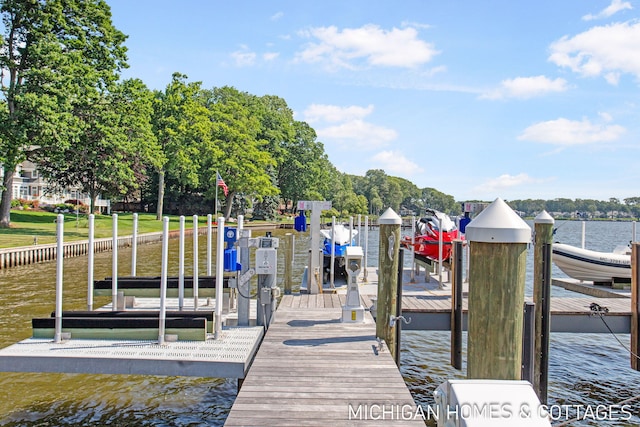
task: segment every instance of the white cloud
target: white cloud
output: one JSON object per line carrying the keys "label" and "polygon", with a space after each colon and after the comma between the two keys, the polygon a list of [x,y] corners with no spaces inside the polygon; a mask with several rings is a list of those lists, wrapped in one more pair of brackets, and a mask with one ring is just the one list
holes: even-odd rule
{"label": "white cloud", "polygon": [[582,17],[583,20],[588,21],[598,19],[607,18],[622,10],[628,9],[629,10],[633,9],[633,8],[630,2],[624,2],[621,0],[612,0],[611,4],[597,14],[588,14]]}
{"label": "white cloud", "polygon": [[501,191],[510,188],[532,183],[541,182],[541,180],[537,180],[532,178],[525,173],[521,173],[517,175],[503,174],[496,178],[490,179],[481,184],[474,189],[474,191],[485,193],[489,193],[497,191]]}
{"label": "white cloud", "polygon": [[[537,123],[526,128],[518,138],[520,140],[532,141],[563,146],[570,146],[614,141],[620,137],[627,129],[619,125],[593,124],[587,118],[580,121],[574,121],[563,118],[559,119]],[[604,115],[605,121],[610,121],[612,117]]]}
{"label": "white cloud", "polygon": [[346,148],[375,149],[386,145],[397,138],[397,134],[395,130],[376,125],[363,119],[374,111],[374,105],[363,107],[354,105],[345,107],[321,104],[311,104],[303,113],[303,120],[311,123],[315,123],[314,127],[319,138],[332,141],[342,145]]}
{"label": "white cloud", "polygon": [[266,52],[268,53],[264,53],[262,56],[265,61],[271,61],[276,59],[279,55],[279,53],[275,52]]}
{"label": "white cloud", "polygon": [[248,50],[248,46],[242,46],[241,49],[232,53],[231,56],[234,60],[236,65],[239,67],[251,66],[255,64],[256,57],[256,53]]}
{"label": "white cloud", "polygon": [[321,121],[332,122],[350,121],[356,119],[362,119],[374,111],[374,105],[368,105],[367,107],[353,106],[344,107],[333,105],[315,104],[311,104],[303,113],[305,120],[310,123]]}
{"label": "white cloud", "polygon": [[305,49],[296,55],[298,61],[313,63],[323,62],[327,68],[335,70],[340,68],[355,69],[374,66],[409,68],[415,68],[430,61],[438,53],[431,44],[419,39],[417,29],[413,27],[402,29],[393,28],[387,31],[376,25],[370,24],[357,28],[347,28],[340,31],[336,26],[311,28],[301,34],[315,40],[307,45]]}
{"label": "white cloud", "polygon": [[336,125],[317,129],[316,130],[319,138],[324,139],[331,139],[349,146],[361,149],[375,149],[386,145],[397,138],[397,134],[394,130],[380,126],[358,119]]}
{"label": "white cloud", "polygon": [[281,11],[279,11],[270,17],[270,18],[272,21],[276,21],[283,17],[284,15],[285,14]]}
{"label": "white cloud", "polygon": [[419,165],[405,157],[401,152],[395,151],[382,151],[373,156],[371,160],[387,172],[396,173],[404,176],[422,172],[424,171]]}
{"label": "white cloud", "polygon": [[502,81],[498,89],[484,93],[480,98],[491,99],[514,98],[526,99],[542,95],[553,92],[563,92],[567,90],[568,86],[566,80],[559,78],[552,80],[543,75],[531,77],[519,77]]}
{"label": "white cloud", "polygon": [[640,22],[632,23],[626,22],[594,27],[573,37],[566,36],[551,44],[550,49],[552,53],[547,59],[561,67],[567,67],[580,75],[593,77],[603,75],[610,84],[617,84],[620,73],[628,73],[640,78]]}

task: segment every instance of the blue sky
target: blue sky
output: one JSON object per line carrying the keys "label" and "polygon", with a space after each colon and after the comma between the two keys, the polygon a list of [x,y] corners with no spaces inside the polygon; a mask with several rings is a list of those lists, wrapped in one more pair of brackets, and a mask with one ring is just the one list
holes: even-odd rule
{"label": "blue sky", "polygon": [[109,0],[115,26],[129,36],[127,43],[130,68],[122,76],[141,78],[151,89],[164,89],[175,70],[208,88],[228,85],[259,96],[269,94],[284,98],[299,120],[306,121],[315,129],[332,163],[342,172],[361,175],[370,169],[384,169],[388,175],[404,177],[420,187],[433,187],[460,200],[587,198],[602,200],[640,196],[640,1],[609,0],[469,1],[414,0],[396,1],[356,0],[294,1]]}

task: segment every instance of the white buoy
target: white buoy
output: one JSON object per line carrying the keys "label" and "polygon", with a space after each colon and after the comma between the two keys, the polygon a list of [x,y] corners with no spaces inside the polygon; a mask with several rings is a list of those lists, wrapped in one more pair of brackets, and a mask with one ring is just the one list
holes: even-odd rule
{"label": "white buoy", "polygon": [[212,215],[208,213],[207,218],[207,235],[206,266],[207,276],[210,277],[212,273]]}
{"label": "white buoy", "polygon": [[87,283],[88,287],[87,298],[87,307],[88,311],[93,311],[93,300],[94,278],[94,254],[95,250],[94,245],[94,237],[95,233],[94,226],[95,215],[90,213],[88,221],[88,278]]}
{"label": "white buoy", "polygon": [[54,343],[61,343],[62,339],[62,309],[63,287],[63,261],[64,255],[63,250],[64,220],[64,215],[58,214],[56,221],[57,250],[56,255],[56,299],[55,322],[55,326]]}
{"label": "white buoy", "polygon": [[223,289],[224,281],[223,273],[224,269],[224,217],[218,217],[217,238],[217,247],[216,270],[216,285],[215,292],[216,296],[215,315],[215,332],[214,339],[221,338],[222,324]]}
{"label": "white buoy", "polygon": [[194,310],[198,309],[198,215],[193,215],[193,292]]}
{"label": "white buoy", "polygon": [[179,220],[179,262],[178,285],[179,310],[182,311],[184,307],[184,282],[185,260],[185,217],[180,215]]}
{"label": "white buoy", "polygon": [[163,217],[163,235],[162,244],[161,267],[160,311],[159,316],[159,335],[158,340],[161,345],[165,343],[165,332],[166,310],[167,279],[168,249],[168,242],[169,238],[168,234],[169,222],[169,217]]}
{"label": "white buoy", "polygon": [[117,283],[118,269],[118,215],[113,213],[112,218],[112,284],[112,311],[117,311],[117,297],[118,287]]}
{"label": "white buoy", "polygon": [[133,216],[133,220],[132,243],[132,248],[131,271],[131,276],[136,276],[137,258],[137,251],[138,229],[138,214],[134,212]]}

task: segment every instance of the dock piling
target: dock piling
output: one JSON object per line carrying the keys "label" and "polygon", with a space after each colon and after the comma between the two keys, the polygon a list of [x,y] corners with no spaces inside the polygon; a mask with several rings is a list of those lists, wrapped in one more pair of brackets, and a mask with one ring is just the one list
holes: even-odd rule
{"label": "dock piling", "polygon": [[531,237],[531,229],[504,201],[498,198],[473,220],[466,228],[467,236],[470,243],[470,259],[468,324],[468,352],[467,375],[468,379],[487,379],[520,380],[521,376],[524,290],[525,286],[527,246]]}
{"label": "dock piling", "polygon": [[395,319],[398,315],[396,311],[398,280],[397,276],[400,240],[400,231],[402,219],[389,207],[378,220],[379,226],[379,255],[378,259],[379,271],[377,302],[376,336],[384,339],[394,358],[396,350]]}
{"label": "dock piling", "polygon": [[632,280],[631,311],[631,368],[637,371],[640,371],[640,360],[637,355],[640,354],[640,277],[640,243],[632,243],[632,250],[631,260],[632,270]]}
{"label": "dock piling", "polygon": [[451,282],[452,286],[451,315],[451,364],[455,369],[462,370],[462,346],[463,316],[463,277],[462,273],[463,269],[463,257],[464,253],[462,240],[454,240],[452,248],[452,277]]}
{"label": "dock piling", "polygon": [[553,230],[554,220],[546,211],[542,211],[534,220],[534,262],[533,295],[535,307],[535,336],[533,385],[538,397],[543,404],[547,402],[550,324],[550,312],[552,256],[551,246],[553,239]]}

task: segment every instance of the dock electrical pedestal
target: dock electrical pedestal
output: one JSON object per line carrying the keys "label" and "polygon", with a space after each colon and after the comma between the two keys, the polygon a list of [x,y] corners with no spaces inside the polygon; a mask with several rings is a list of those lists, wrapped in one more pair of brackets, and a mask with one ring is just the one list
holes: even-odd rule
{"label": "dock electrical pedestal", "polygon": [[269,232],[266,237],[262,237],[258,238],[258,243],[255,255],[255,271],[258,276],[258,284],[257,325],[263,325],[268,328],[276,308],[276,299],[279,295],[279,289],[276,284],[277,260],[277,253],[276,248],[278,247],[279,239],[271,237]]}
{"label": "dock electrical pedestal", "polygon": [[362,269],[363,255],[362,247],[357,246],[347,246],[345,256],[346,264],[346,270],[348,277],[348,282],[346,298],[346,303],[342,308],[342,322],[360,323],[364,321],[364,308],[361,303],[358,286],[358,277]]}

